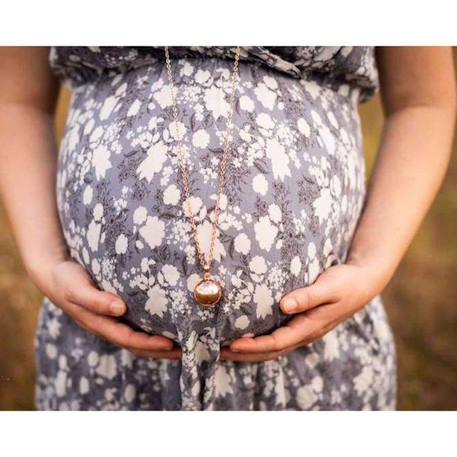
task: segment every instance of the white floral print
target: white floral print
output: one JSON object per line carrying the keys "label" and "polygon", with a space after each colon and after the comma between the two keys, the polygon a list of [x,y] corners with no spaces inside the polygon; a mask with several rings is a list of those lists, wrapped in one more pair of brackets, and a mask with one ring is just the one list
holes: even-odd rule
{"label": "white floral print", "polygon": [[193,301],[192,291],[202,274],[192,238],[186,203],[197,215],[199,237],[208,253],[225,125],[229,111],[230,75],[234,47],[171,47],[180,114],[180,129],[191,178],[192,198],[184,202],[177,155],[177,134],[172,121],[171,96],[161,47],[51,48],[50,63],[57,75],[73,89],[73,99],[59,158],[57,194],[59,213],[69,252],[89,273],[100,288],[118,293],[129,306],[123,321],[140,330],[174,339],[183,349],[182,361],[141,359],[86,332],[48,300],[44,301],[36,340],[38,360],[37,401],[38,409],[262,409],[389,409],[395,406],[395,351],[380,297],[320,340],[270,362],[236,363],[219,360],[220,347],[241,336],[267,334],[290,319],[279,311],[278,302],[286,292],[311,284],[324,269],[344,261],[365,199],[365,173],[357,104],[369,98],[378,87],[373,47],[241,47],[240,80],[233,119],[232,146],[215,255],[214,273],[224,286],[224,297],[216,309],[204,309]]}

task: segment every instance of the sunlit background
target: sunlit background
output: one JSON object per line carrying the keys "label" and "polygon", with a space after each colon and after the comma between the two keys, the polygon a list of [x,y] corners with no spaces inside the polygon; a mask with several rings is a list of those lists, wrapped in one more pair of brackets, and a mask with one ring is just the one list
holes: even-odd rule
{"label": "sunlit background", "polygon": [[[404,410],[457,410],[457,172],[456,143],[454,153],[447,176],[439,195],[394,278],[383,294],[384,300],[396,338],[399,368],[399,383],[398,408]],[[33,410],[34,382],[34,355],[33,342],[41,295],[28,278],[20,261],[4,211],[0,205],[0,410]],[[360,107],[367,160],[369,170],[374,161],[382,125],[382,114],[378,97]],[[69,95],[63,91],[60,97],[56,123],[57,140],[61,139],[67,111]]]}

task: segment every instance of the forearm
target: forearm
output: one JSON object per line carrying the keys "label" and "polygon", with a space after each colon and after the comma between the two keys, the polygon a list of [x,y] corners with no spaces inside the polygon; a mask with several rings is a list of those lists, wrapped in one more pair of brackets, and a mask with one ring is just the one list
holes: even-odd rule
{"label": "forearm", "polygon": [[5,103],[0,105],[0,193],[12,226],[17,244],[26,268],[34,277],[35,270],[45,268],[47,263],[66,257],[66,249],[57,213],[55,191],[56,167],[56,151],[51,114],[33,107],[20,104]]}
{"label": "forearm", "polygon": [[379,276],[379,292],[386,285],[418,229],[438,190],[446,171],[450,154],[454,123],[454,106],[452,102],[440,106],[426,105],[409,106],[392,113],[387,117],[378,156],[369,187],[365,207],[351,246],[348,262],[370,266]]}

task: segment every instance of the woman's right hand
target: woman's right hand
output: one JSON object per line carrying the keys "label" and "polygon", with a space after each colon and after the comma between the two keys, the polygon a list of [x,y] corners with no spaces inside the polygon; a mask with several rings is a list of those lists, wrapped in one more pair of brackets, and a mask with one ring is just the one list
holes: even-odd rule
{"label": "woman's right hand", "polygon": [[165,359],[181,359],[181,349],[173,346],[173,341],[162,336],[152,336],[142,332],[135,331],[127,325],[120,322],[115,318],[123,315],[127,310],[125,303],[115,294],[97,289],[87,272],[76,262],[69,260],[63,260],[47,268],[40,268],[38,274],[30,273],[40,289],[52,302],[66,313],[81,327],[87,331],[117,346],[128,350],[138,357]]}

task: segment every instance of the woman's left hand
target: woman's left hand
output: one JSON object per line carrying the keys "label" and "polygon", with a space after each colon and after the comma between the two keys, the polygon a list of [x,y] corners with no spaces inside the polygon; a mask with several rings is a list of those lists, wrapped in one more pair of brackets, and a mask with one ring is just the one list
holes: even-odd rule
{"label": "woman's left hand", "polygon": [[221,358],[228,360],[244,362],[253,362],[271,360],[317,340],[361,309],[383,289],[386,281],[379,276],[374,269],[352,264],[344,264],[331,267],[323,272],[313,284],[307,287],[294,290],[283,297],[280,302],[280,307],[285,314],[297,314],[294,318],[285,325],[277,329],[270,334],[256,337],[243,337],[234,341],[227,347],[221,349]]}

